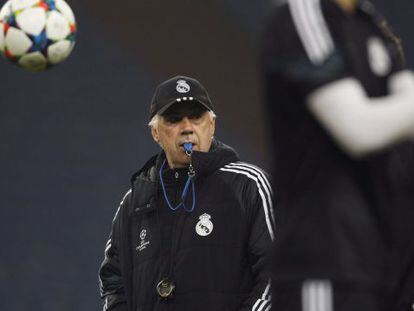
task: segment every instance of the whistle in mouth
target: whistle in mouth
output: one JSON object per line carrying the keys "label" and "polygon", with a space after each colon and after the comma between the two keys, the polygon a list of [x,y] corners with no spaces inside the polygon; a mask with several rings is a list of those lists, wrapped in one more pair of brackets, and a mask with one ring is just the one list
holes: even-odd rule
{"label": "whistle in mouth", "polygon": [[193,148],[193,144],[190,142],[186,142],[188,143],[184,143],[183,146],[186,154],[189,156],[192,154]]}

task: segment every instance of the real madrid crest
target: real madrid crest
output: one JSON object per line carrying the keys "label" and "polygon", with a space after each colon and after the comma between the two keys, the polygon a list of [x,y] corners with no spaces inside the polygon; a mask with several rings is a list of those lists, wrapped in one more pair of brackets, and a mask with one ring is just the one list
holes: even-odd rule
{"label": "real madrid crest", "polygon": [[213,230],[213,224],[210,219],[211,219],[211,216],[205,213],[199,217],[199,220],[195,228],[198,235],[203,236],[208,236]]}
{"label": "real madrid crest", "polygon": [[190,90],[191,89],[189,84],[184,80],[179,80],[178,79],[176,88],[177,92],[182,93],[188,93]]}
{"label": "real madrid crest", "polygon": [[383,77],[390,73],[392,66],[391,58],[387,49],[383,41],[378,37],[370,37],[367,42],[368,61],[371,69],[373,73],[377,75]]}

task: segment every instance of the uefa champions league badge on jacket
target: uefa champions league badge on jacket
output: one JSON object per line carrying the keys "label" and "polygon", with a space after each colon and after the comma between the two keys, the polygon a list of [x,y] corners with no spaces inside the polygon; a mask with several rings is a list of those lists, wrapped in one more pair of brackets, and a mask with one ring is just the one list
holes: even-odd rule
{"label": "uefa champions league badge on jacket", "polygon": [[368,61],[372,72],[378,76],[383,77],[390,73],[392,66],[391,58],[389,54],[388,50],[383,40],[378,37],[370,37],[367,42]]}
{"label": "uefa champions league badge on jacket", "polygon": [[191,89],[189,84],[184,80],[179,80],[178,79],[176,88],[177,92],[182,93],[188,93],[190,90]]}
{"label": "uefa champions league badge on jacket", "polygon": [[151,243],[146,239],[147,235],[147,231],[148,230],[145,229],[141,230],[139,237],[140,238],[140,242],[136,249],[137,250],[140,252],[145,249],[147,248],[147,246]]}
{"label": "uefa champions league badge on jacket", "polygon": [[199,217],[199,220],[197,224],[196,225],[196,233],[201,236],[206,236],[210,235],[213,230],[213,224],[211,220],[211,216],[205,213]]}

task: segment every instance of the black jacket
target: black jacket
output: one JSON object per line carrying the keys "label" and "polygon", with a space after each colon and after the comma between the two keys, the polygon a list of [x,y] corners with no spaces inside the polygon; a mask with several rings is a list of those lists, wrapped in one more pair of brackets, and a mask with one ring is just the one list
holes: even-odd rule
{"label": "black jacket", "polygon": [[[195,185],[195,209],[190,213],[181,208],[173,212],[167,205],[160,183],[159,170],[166,156],[162,153],[150,159],[147,163],[132,179],[132,186],[123,199],[113,221],[111,236],[106,246],[105,257],[100,270],[101,295],[105,300],[104,310],[140,311],[159,310],[201,311],[270,310],[269,278],[266,266],[267,251],[274,237],[274,229],[271,189],[265,173],[257,167],[240,162],[234,150],[214,140],[211,150],[207,153],[193,152],[193,164],[196,170]],[[167,195],[173,206],[177,205],[187,174],[182,170],[172,171],[168,169],[162,172]],[[177,285],[172,298],[162,299],[157,295],[156,284],[166,276]],[[192,206],[192,191],[185,201],[188,209]]]}

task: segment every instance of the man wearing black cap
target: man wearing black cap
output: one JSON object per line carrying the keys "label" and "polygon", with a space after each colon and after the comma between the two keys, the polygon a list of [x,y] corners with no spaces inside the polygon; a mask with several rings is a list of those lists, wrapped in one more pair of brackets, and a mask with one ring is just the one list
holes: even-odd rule
{"label": "man wearing black cap", "polygon": [[100,270],[101,293],[105,303],[104,310],[148,311],[152,310],[203,311],[270,310],[270,283],[266,265],[267,251],[274,238],[274,229],[271,187],[265,173],[257,167],[240,161],[234,150],[213,138],[215,127],[215,116],[212,103],[205,89],[197,80],[179,75],[159,85],[152,100],[150,111],[150,125],[152,136],[163,150],[149,160],[131,179],[131,188],[124,197],[115,216],[110,237],[105,250],[105,257]]}

